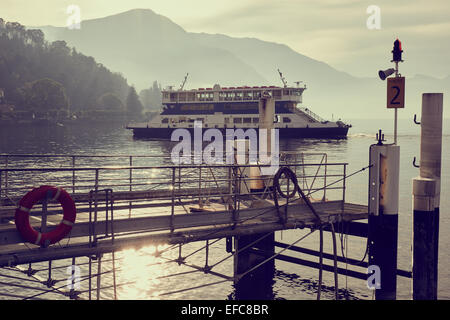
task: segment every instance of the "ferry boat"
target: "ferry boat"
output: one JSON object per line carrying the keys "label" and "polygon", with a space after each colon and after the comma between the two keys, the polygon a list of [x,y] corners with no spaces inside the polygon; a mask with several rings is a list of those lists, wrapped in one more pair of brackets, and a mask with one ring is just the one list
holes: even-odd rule
{"label": "ferry boat", "polygon": [[178,90],[174,90],[172,86],[162,91],[162,99],[163,109],[161,113],[153,118],[148,122],[128,124],[127,129],[133,130],[135,137],[140,138],[170,139],[172,131],[179,128],[183,128],[193,131],[195,121],[201,121],[203,130],[211,128],[219,129],[225,133],[225,129],[241,129],[258,128],[259,117],[258,104],[261,96],[269,94],[275,101],[275,111],[274,128],[279,129],[279,138],[317,138],[346,139],[348,130],[352,126],[339,120],[334,122],[323,119],[307,108],[297,107],[302,101],[302,95],[307,85],[299,86],[299,81],[296,86],[265,86],[221,87],[218,83],[211,88],[201,88],[189,90],[183,90],[183,86]]}

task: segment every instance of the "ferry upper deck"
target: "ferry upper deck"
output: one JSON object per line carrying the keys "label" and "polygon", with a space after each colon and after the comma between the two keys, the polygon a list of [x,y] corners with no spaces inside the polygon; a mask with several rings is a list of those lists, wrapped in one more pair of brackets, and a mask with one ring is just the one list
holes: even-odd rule
{"label": "ferry upper deck", "polygon": [[201,88],[189,90],[174,90],[170,88],[162,91],[162,104],[165,105],[172,104],[195,103],[228,102],[258,102],[264,92],[273,97],[277,101],[288,101],[298,103],[302,103],[302,94],[306,87],[307,86],[289,87],[265,86],[260,86],[226,87],[222,87],[217,84],[212,88]]}

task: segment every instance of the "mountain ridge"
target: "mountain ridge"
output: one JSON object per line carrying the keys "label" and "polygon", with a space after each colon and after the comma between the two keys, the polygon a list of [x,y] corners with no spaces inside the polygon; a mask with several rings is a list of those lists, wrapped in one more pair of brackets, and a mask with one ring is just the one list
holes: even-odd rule
{"label": "mountain ridge", "polygon": [[[362,117],[381,116],[389,117],[389,111],[382,109],[386,102],[385,83],[379,80],[375,72],[373,77],[360,78],[334,68],[325,62],[319,61],[295,51],[285,44],[272,42],[249,37],[239,38],[221,34],[197,33],[189,32],[168,18],[158,14],[150,9],[135,9],[109,16],[83,21],[80,30],[72,30],[62,27],[40,27],[46,35],[55,40],[64,40],[85,54],[91,55],[110,69],[124,74],[130,82],[140,89],[148,88],[155,79],[165,87],[171,85],[177,87],[185,75],[190,73],[186,88],[211,87],[216,83],[226,86],[255,85],[281,85],[277,69],[281,71],[290,84],[297,80],[305,82],[308,88],[305,92],[305,102],[317,113],[327,117],[333,115],[341,117],[358,115]],[[419,90],[434,88],[445,90],[449,77],[436,81],[413,76],[407,79],[406,101],[410,101],[416,111],[421,103],[414,93]]]}

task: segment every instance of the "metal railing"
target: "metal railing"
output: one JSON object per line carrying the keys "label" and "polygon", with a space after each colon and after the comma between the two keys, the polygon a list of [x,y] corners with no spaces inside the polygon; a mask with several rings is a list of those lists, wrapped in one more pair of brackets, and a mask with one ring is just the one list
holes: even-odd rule
{"label": "metal railing", "polygon": [[[233,176],[233,172],[239,173],[241,184],[250,184],[257,179],[249,176],[248,168],[253,167],[261,168],[259,165],[230,165],[226,164],[210,165],[172,165],[169,157],[117,155],[32,155],[20,154],[8,155],[0,154],[0,200],[22,196],[34,187],[40,185],[53,185],[61,187],[72,193],[87,193],[91,190],[99,189],[111,189],[115,192],[138,191],[178,190],[177,194],[181,196],[180,189],[197,188],[199,192],[199,201],[206,197],[211,188],[230,188],[231,182],[237,179]],[[345,175],[346,163],[328,163],[326,153],[303,153],[285,152],[280,155],[280,166],[289,165],[297,175],[301,187],[308,193],[317,193],[322,190],[322,200],[327,199],[327,190],[332,190],[338,188],[342,190],[342,199],[345,199]],[[334,179],[343,179],[339,187],[333,186],[327,187],[327,181]],[[170,198],[172,195],[155,195],[155,199]],[[98,166],[92,166],[93,162]],[[251,188],[247,188],[248,194]],[[158,165],[148,165],[150,163]]]}
{"label": "metal railing", "polygon": [[[169,157],[113,155],[0,155],[0,220],[10,221],[14,216],[13,208],[22,197],[36,185],[54,185],[65,189],[70,192],[77,205],[77,213],[88,213],[80,223],[89,223],[89,246],[95,247],[98,240],[102,241],[106,238],[113,243],[133,235],[140,236],[146,234],[147,229],[123,232],[114,228],[122,221],[133,223],[129,218],[137,217],[141,214],[159,216],[163,212],[171,222],[171,231],[175,231],[174,215],[189,211],[187,205],[195,204],[200,209],[219,204],[219,207],[233,213],[233,221],[239,224],[240,219],[239,212],[241,205],[255,197],[271,197],[271,176],[262,176],[256,175],[263,166],[256,164],[237,165],[230,164],[172,165]],[[345,198],[346,163],[329,163],[326,153],[305,153],[285,152],[280,155],[280,166],[286,166],[296,173],[299,185],[305,194],[315,201],[339,200],[344,202]],[[84,263],[88,271],[86,290],[78,292],[69,292],[71,298],[86,295],[88,299],[94,298],[91,292],[96,292],[95,298],[100,299],[100,291],[110,287],[114,289],[113,297],[117,298],[116,287],[123,284],[116,285],[116,257],[113,249],[110,261],[101,255],[88,255],[88,261]],[[49,221],[60,210],[59,205],[50,202],[45,204],[37,204],[30,214],[40,216],[45,209]],[[113,285],[102,286],[102,275],[109,272],[112,278]],[[281,188],[289,193],[292,184],[286,179],[280,179]],[[266,183],[264,189],[252,190],[251,185],[262,180]],[[48,272],[48,279],[52,279],[51,273],[59,267],[52,266],[50,260],[49,267],[42,272]],[[103,271],[108,260],[113,263],[110,271]],[[71,264],[75,266],[75,259],[83,258],[73,255]]]}
{"label": "metal railing", "polygon": [[317,122],[322,122],[320,123],[326,122],[326,120],[315,113],[309,109],[307,108],[299,108],[297,109],[308,116],[313,120]]}

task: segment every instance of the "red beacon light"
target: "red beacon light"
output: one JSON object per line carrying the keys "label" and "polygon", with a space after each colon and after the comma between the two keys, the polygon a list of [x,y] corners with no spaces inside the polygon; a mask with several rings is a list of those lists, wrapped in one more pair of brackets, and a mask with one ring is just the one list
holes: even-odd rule
{"label": "red beacon light", "polygon": [[393,55],[393,62],[403,62],[402,58],[402,54],[403,50],[402,51],[401,41],[397,38],[394,42],[394,46],[392,51]]}

